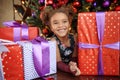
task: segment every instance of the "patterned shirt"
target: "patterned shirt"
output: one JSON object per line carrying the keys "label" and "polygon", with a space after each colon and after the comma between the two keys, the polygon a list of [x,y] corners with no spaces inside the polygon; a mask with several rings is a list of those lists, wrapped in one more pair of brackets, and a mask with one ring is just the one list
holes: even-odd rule
{"label": "patterned shirt", "polygon": [[69,63],[71,58],[74,51],[75,42],[74,39],[73,35],[69,34],[68,37],[70,41],[70,45],[71,46],[67,47],[63,44],[61,42],[57,37],[57,36],[54,35],[55,38],[57,42],[59,50],[60,50],[60,55],[63,62],[67,64]]}

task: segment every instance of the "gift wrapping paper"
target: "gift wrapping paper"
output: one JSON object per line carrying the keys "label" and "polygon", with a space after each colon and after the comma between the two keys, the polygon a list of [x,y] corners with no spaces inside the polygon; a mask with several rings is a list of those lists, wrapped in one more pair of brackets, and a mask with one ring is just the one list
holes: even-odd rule
{"label": "gift wrapping paper", "polygon": [[25,80],[29,80],[32,79],[40,77],[39,76],[36,71],[34,67],[33,60],[32,47],[32,43],[27,41],[25,42],[21,41],[17,41],[17,43],[21,45],[23,50],[23,56],[24,70],[24,76]]}
{"label": "gift wrapping paper", "polygon": [[97,12],[79,13],[78,16],[78,43],[79,47],[78,52],[78,61],[79,67],[81,71],[82,74],[80,75],[112,75],[116,76],[120,75],[120,55],[120,51],[119,47],[120,43],[120,13],[119,11],[114,12],[110,11],[112,12]]}
{"label": "gift wrapping paper", "polygon": [[14,41],[27,40],[31,40],[38,36],[39,35],[38,32],[38,28],[36,27],[30,27],[26,28],[18,27],[3,27],[1,28],[0,29],[0,39],[4,39]]}
{"label": "gift wrapping paper", "polygon": [[0,77],[1,79],[0,80],[24,80],[23,62],[22,55],[22,47],[16,44],[11,44],[13,45],[4,45],[8,48],[9,52],[7,52],[1,53],[0,58],[1,62],[0,60],[0,69],[1,69],[0,73]]}
{"label": "gift wrapping paper", "polygon": [[[21,45],[23,48],[23,52],[24,66],[24,74],[25,80],[35,79],[36,78],[41,77],[37,72],[34,65],[33,53],[34,55],[33,50],[33,44],[29,41],[17,41],[17,43]],[[55,42],[48,41],[50,42],[48,42],[50,51],[49,55],[50,53],[49,57],[51,58],[47,58],[50,60],[48,60],[50,63],[51,64],[46,64],[46,66],[49,65],[49,70],[51,70],[47,73],[41,76],[45,76],[56,73],[56,49]],[[40,49],[38,53],[40,54],[41,50]],[[40,56],[39,59],[40,60],[42,60]],[[47,60],[46,58],[43,60]],[[48,56],[47,54],[46,56]],[[39,47],[38,48],[39,50]]]}

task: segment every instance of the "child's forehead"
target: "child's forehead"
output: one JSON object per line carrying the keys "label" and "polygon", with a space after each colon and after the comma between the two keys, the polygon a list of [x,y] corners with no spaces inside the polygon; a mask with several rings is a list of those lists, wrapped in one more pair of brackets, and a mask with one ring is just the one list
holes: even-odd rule
{"label": "child's forehead", "polygon": [[68,12],[66,11],[58,10],[54,10],[50,12],[49,13],[49,17],[51,17],[56,14],[62,14],[60,13],[67,15],[68,17]]}
{"label": "child's forehead", "polygon": [[66,15],[66,13],[62,12],[57,12],[52,15]]}
{"label": "child's forehead", "polygon": [[55,20],[62,19],[68,19],[68,16],[64,13],[58,13],[54,14],[51,18],[52,20],[57,19]]}

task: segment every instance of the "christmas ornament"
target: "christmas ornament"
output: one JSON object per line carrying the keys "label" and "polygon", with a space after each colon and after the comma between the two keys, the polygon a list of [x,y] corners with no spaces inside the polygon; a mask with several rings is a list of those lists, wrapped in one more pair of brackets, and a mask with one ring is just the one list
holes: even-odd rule
{"label": "christmas ornament", "polygon": [[47,5],[52,5],[53,4],[53,0],[48,0],[47,3]]}
{"label": "christmas ornament", "polygon": [[34,11],[32,14],[32,18],[33,16],[35,19],[36,15]]}
{"label": "christmas ornament", "polygon": [[68,2],[68,0],[58,0],[58,3],[61,5],[69,3]]}
{"label": "christmas ornament", "polygon": [[46,28],[45,27],[42,31],[42,33],[46,35],[47,33],[48,35],[48,29]]}
{"label": "christmas ornament", "polygon": [[120,5],[115,7],[115,11],[120,11]]}
{"label": "christmas ornament", "polygon": [[44,0],[39,0],[38,2],[39,4],[44,3]]}
{"label": "christmas ornament", "polygon": [[45,6],[42,6],[40,7],[39,8],[40,11],[44,9]]}
{"label": "christmas ornament", "polygon": [[94,0],[86,0],[86,2],[92,3]]}
{"label": "christmas ornament", "polygon": [[93,5],[95,8],[97,4],[96,3],[95,1],[93,4]]}
{"label": "christmas ornament", "polygon": [[54,3],[53,6],[53,8],[57,8],[57,3]]}
{"label": "christmas ornament", "polygon": [[75,14],[76,12],[77,14],[77,9],[74,7],[72,7]]}
{"label": "christmas ornament", "polygon": [[64,3],[67,4],[69,0],[64,0]]}
{"label": "christmas ornament", "polygon": [[58,6],[61,6],[65,4],[65,1],[63,0],[59,0],[58,4],[60,5]]}
{"label": "christmas ornament", "polygon": [[110,3],[110,2],[111,1],[107,0],[103,2],[103,7],[109,7]]}
{"label": "christmas ornament", "polygon": [[74,3],[73,1],[73,6],[76,7],[80,7],[80,2],[79,1],[75,1]]}
{"label": "christmas ornament", "polygon": [[112,1],[115,3],[118,1],[116,0]]}

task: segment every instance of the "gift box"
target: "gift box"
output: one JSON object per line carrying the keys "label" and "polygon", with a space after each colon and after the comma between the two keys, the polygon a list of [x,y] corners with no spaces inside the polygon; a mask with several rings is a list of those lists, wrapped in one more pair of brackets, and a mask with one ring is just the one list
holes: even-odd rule
{"label": "gift box", "polygon": [[[43,40],[41,40],[39,41],[37,37],[37,41],[35,40],[31,42],[29,41],[17,41],[17,43],[21,45],[23,47],[23,51],[24,65],[24,74],[25,80],[29,80],[45,76],[53,74],[57,73],[56,72],[56,46],[55,42],[52,42],[50,41],[46,43],[45,44]],[[49,52],[46,48],[46,47],[49,48]],[[38,68],[40,69],[37,69]]]}
{"label": "gift box", "polygon": [[78,54],[78,65],[81,71],[81,75],[112,75],[116,76],[120,75],[119,68],[120,70],[120,48],[119,50],[120,42],[120,12],[115,12],[110,11],[112,12],[97,12],[79,13],[78,16],[78,47],[79,45]]}
{"label": "gift box", "polygon": [[22,51],[22,47],[16,44],[12,44],[10,45],[5,45],[9,51],[10,52],[2,52],[0,55],[0,80],[24,80],[24,74],[23,69],[24,71],[23,66]]}
{"label": "gift box", "polygon": [[4,26],[6,27],[1,27],[0,30],[0,39],[4,39],[14,41],[27,40],[31,40],[38,36],[39,35],[39,31],[37,27],[29,27],[25,24],[21,24],[14,21],[9,21],[11,22],[4,22]]}

